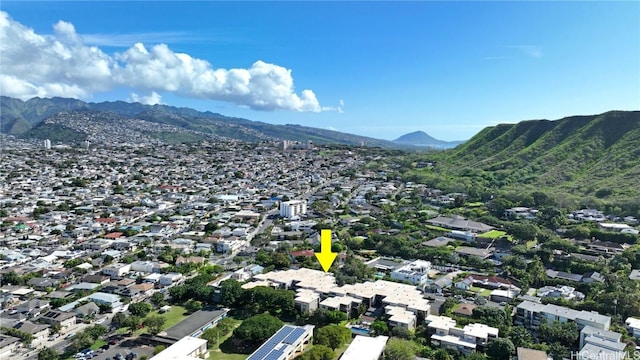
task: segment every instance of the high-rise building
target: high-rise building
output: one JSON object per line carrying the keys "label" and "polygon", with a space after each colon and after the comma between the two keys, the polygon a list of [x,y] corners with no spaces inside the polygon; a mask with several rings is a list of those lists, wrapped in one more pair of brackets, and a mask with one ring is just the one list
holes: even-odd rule
{"label": "high-rise building", "polygon": [[285,218],[290,218],[302,215],[306,213],[307,209],[307,205],[306,201],[302,200],[293,200],[289,201],[283,202],[280,205],[280,215]]}
{"label": "high-rise building", "polygon": [[43,143],[45,149],[51,149],[51,143],[50,139],[45,139]]}

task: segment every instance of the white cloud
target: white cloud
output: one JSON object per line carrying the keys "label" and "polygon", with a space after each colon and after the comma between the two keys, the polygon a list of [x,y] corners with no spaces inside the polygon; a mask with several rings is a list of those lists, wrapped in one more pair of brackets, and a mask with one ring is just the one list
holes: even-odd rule
{"label": "white cloud", "polygon": [[150,95],[146,96],[140,96],[136,93],[132,93],[128,99],[128,101],[133,102],[138,102],[142,104],[148,105],[152,105],[161,104],[161,96],[157,93],[154,90]]}
{"label": "white cloud", "polygon": [[186,97],[225,101],[257,110],[325,111],[342,111],[343,102],[337,107],[322,107],[313,91],[305,89],[296,94],[290,69],[258,60],[249,68],[236,68],[230,69],[214,68],[208,61],[192,57],[187,54],[174,52],[166,44],[159,44],[148,47],[139,42],[120,53],[109,55],[96,46],[88,46],[71,23],[60,21],[53,26],[54,34],[49,36],[39,35],[29,28],[11,19],[7,13],[0,11],[0,50],[3,67],[0,79],[0,94],[22,98],[60,96],[86,98],[97,92],[104,92],[120,87],[130,88],[150,95],[141,97],[134,93],[130,98],[141,102],[158,103],[161,99],[157,92],[170,92]]}

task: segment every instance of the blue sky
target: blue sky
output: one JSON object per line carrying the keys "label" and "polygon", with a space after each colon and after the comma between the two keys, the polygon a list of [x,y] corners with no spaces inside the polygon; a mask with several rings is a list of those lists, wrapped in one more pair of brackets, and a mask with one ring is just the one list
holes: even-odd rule
{"label": "blue sky", "polygon": [[26,98],[36,95],[77,97],[87,101],[134,100],[189,107],[273,123],[293,123],[388,139],[420,129],[442,140],[468,139],[487,125],[531,119],[555,119],[574,114],[594,114],[612,110],[639,110],[640,99],[640,2],[298,2],[30,2],[4,1],[1,38],[2,94]]}

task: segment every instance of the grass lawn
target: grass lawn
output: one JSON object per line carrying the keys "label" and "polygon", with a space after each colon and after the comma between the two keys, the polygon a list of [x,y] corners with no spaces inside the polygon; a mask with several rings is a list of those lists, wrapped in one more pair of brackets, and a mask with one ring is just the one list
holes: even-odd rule
{"label": "grass lawn", "polygon": [[349,346],[350,345],[352,340],[350,341],[334,351],[336,356],[335,357],[336,360],[339,359]]}
{"label": "grass lawn", "polygon": [[[172,305],[171,310],[167,312],[161,314],[156,310],[152,311],[146,316],[154,315],[158,315],[165,318],[165,323],[162,328],[163,331],[178,323],[187,317],[185,308],[181,306]],[[146,328],[136,330],[135,334],[140,335],[146,332]]]}
{"label": "grass lawn", "polygon": [[526,248],[529,249],[533,248],[534,247],[537,245],[537,241],[536,240],[532,240],[527,242],[526,243]]}
{"label": "grass lawn", "polygon": [[96,350],[100,348],[102,346],[107,344],[107,342],[101,339],[97,339],[90,347],[91,350]]}
{"label": "grass lawn", "polygon": [[[213,344],[209,344],[210,360],[215,360],[220,359],[225,360],[244,360],[249,356],[246,354],[240,354],[236,353],[224,352],[220,349],[220,345],[233,335],[233,331],[230,331],[228,334],[220,338],[217,342]],[[240,325],[242,321],[231,317],[228,318],[234,321],[234,328]]]}
{"label": "grass lawn", "polygon": [[476,207],[480,207],[484,205],[484,203],[482,202],[473,202],[471,203],[467,203],[466,206],[471,208]]}
{"label": "grass lawn", "polygon": [[506,235],[506,232],[505,231],[493,230],[486,233],[479,235],[479,237],[494,239],[502,236]]}
{"label": "grass lawn", "polygon": [[209,359],[212,360],[244,360],[248,358],[248,355],[244,354],[237,354],[218,352],[211,350]]}
{"label": "grass lawn", "polygon": [[491,290],[472,286],[470,289],[471,291],[476,292],[476,293],[485,297],[489,297],[491,292]]}
{"label": "grass lawn", "polygon": [[452,230],[448,229],[445,228],[432,225],[425,225],[428,229],[440,231],[447,232],[448,232]]}

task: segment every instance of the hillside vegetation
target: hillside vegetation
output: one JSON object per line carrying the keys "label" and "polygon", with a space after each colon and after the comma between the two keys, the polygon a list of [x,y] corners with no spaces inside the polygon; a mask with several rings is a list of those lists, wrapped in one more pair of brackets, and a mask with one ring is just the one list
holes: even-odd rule
{"label": "hillside vegetation", "polygon": [[626,201],[640,197],[640,111],[611,111],[600,115],[567,117],[557,121],[541,120],[525,121],[515,124],[502,124],[486,128],[465,143],[455,148],[438,154],[430,155],[430,160],[437,162],[435,167],[406,171],[404,176],[436,186],[458,190],[490,193],[497,191],[515,191],[522,192],[542,190],[554,194],[560,201],[568,196],[601,199],[620,199]]}
{"label": "hillside vegetation", "polygon": [[[227,116],[207,111],[203,112],[188,108],[181,108],[164,105],[145,105],[138,103],[129,103],[121,101],[96,103],[87,103],[76,99],[56,98],[35,98],[25,101],[2,96],[0,100],[0,132],[26,137],[55,137],[50,126],[38,127],[47,119],[59,117],[59,114],[76,114],[80,112],[91,112],[104,114],[103,119],[115,117],[133,120],[142,120],[181,128],[191,132],[195,132],[242,141],[289,140],[304,142],[311,141],[321,144],[333,143],[358,146],[362,145],[374,147],[411,149],[411,145],[322,129],[297,125],[278,125]],[[155,133],[154,137],[160,139],[170,139],[170,134]],[[180,139],[195,140],[201,139],[190,135],[180,137]],[[30,130],[38,128],[35,133]],[[93,120],[100,120],[94,116]]]}

